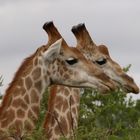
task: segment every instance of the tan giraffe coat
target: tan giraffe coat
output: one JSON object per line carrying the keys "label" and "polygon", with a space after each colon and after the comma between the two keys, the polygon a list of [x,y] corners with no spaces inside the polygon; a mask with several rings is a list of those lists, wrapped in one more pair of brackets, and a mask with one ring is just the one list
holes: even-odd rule
{"label": "tan giraffe coat", "polygon": [[[53,84],[58,84],[70,86],[85,87],[93,87],[92,83],[96,82],[99,86],[103,87],[105,91],[108,90],[114,89],[115,87],[113,83],[108,76],[107,76],[95,65],[85,59],[85,57],[78,50],[74,48],[69,48],[64,42],[60,40],[50,46],[49,45],[38,48],[36,52],[25,60],[21,65],[16,73],[3,98],[0,108],[0,140],[15,140],[20,139],[26,136],[30,131],[34,129],[38,116],[42,95],[47,87]],[[70,66],[69,62],[77,59],[74,66]],[[102,77],[98,76],[102,74]],[[83,74],[85,75],[83,78]],[[61,43],[62,42],[62,46]]]}
{"label": "tan giraffe coat", "polygon": [[78,125],[78,117],[79,113],[78,113],[80,101],[80,89],[76,88],[72,88],[64,86],[58,86],[56,85],[51,87],[50,92],[49,100],[48,104],[48,108],[44,124],[48,140],[53,140],[58,139],[62,136],[68,138],[73,137],[75,131]]}
{"label": "tan giraffe coat", "polygon": [[[77,128],[78,124],[78,110],[80,102],[80,90],[75,88],[71,88],[62,86],[52,86],[50,92],[50,96],[48,106],[48,112],[47,112],[44,125],[47,136],[49,140],[57,140],[62,136],[69,138],[73,138],[75,129]],[[110,58],[108,50],[104,45],[96,46],[93,42],[86,29],[84,25],[80,25],[76,26],[72,29],[77,39],[78,45],[77,43],[77,48],[79,48],[82,53],[90,60],[94,62],[105,71],[106,74],[113,79],[110,74],[114,71],[115,71],[117,76],[122,78],[123,79],[121,83],[125,88],[125,84],[122,83],[127,83],[129,90],[126,91],[129,92],[139,93],[139,90],[132,78],[125,74],[119,65]],[[97,60],[102,58],[106,58],[108,62],[109,63],[102,66],[96,63]],[[112,72],[107,72],[110,70]]]}

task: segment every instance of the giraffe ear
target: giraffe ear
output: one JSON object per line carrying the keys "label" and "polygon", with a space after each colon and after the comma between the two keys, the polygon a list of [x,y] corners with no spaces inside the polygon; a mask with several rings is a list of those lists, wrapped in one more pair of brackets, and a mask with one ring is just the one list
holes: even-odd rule
{"label": "giraffe ear", "polygon": [[104,45],[99,45],[98,48],[103,54],[110,56],[109,53],[108,48]]}
{"label": "giraffe ear", "polygon": [[53,61],[56,57],[57,59],[57,57],[60,53],[61,48],[62,44],[62,39],[60,39],[58,40],[50,46],[49,47],[47,51],[43,54],[44,59],[48,61]]}

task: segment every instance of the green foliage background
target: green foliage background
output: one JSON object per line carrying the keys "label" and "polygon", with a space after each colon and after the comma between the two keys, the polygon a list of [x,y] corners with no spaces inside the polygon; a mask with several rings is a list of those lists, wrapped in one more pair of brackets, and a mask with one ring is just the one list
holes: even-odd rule
{"label": "green foliage background", "polygon": [[81,97],[80,111],[79,126],[76,139],[81,140],[140,140],[140,99],[135,102],[131,99],[133,98],[126,99],[126,94],[120,90],[115,91],[107,95],[101,95],[96,92],[89,90],[85,90],[84,94]]}

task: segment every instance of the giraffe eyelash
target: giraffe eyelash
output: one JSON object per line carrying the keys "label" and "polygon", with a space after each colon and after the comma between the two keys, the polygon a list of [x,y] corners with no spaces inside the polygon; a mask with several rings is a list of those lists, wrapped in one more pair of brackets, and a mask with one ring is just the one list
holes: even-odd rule
{"label": "giraffe eyelash", "polygon": [[78,62],[78,60],[74,58],[70,58],[65,61],[70,65],[73,65]]}
{"label": "giraffe eyelash", "polygon": [[108,61],[104,58],[101,58],[95,61],[95,62],[100,65],[102,65],[106,63]]}

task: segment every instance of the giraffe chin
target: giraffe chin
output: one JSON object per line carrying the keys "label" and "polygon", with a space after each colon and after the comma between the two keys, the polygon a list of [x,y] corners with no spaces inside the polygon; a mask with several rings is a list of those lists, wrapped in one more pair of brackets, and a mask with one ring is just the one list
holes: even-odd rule
{"label": "giraffe chin", "polygon": [[96,88],[98,92],[99,90],[99,93],[104,94],[108,94],[110,91],[115,90],[106,85],[101,85],[101,86],[97,88]]}
{"label": "giraffe chin", "polygon": [[[116,88],[115,84],[112,82],[110,83],[105,83],[107,84],[101,83],[85,83],[84,82],[83,87],[81,83],[81,85],[82,89],[83,88],[87,87],[95,89],[101,93],[102,94],[109,94],[107,93],[116,89]],[[75,87],[76,87],[76,86],[75,85]]]}

